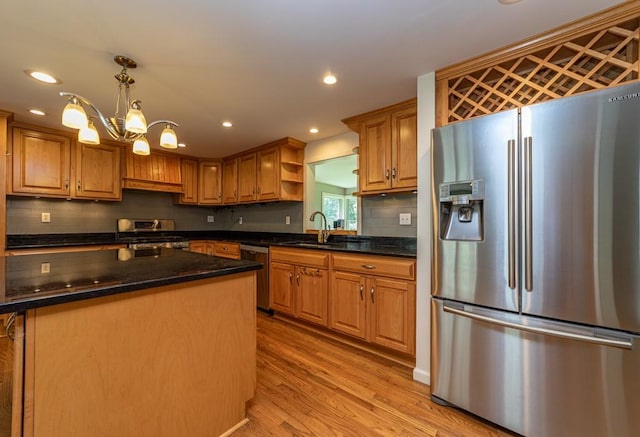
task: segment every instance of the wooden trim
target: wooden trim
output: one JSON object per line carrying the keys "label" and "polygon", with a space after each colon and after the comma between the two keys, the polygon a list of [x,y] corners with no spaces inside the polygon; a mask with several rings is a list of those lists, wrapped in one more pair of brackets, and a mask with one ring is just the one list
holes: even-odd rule
{"label": "wooden trim", "polygon": [[292,137],[284,137],[284,138],[270,142],[265,144],[230,155],[223,157],[222,160],[230,160],[242,156],[253,153],[272,147],[288,147],[292,148],[303,149],[306,145],[306,143],[296,139]]}
{"label": "wooden trim", "polygon": [[413,98],[404,101],[368,112],[355,115],[341,120],[345,124],[352,130],[360,134],[360,124],[364,119],[368,119],[374,116],[379,115],[386,115],[388,112],[402,109],[413,106],[414,108],[417,104],[417,98]]}
{"label": "wooden trim", "polygon": [[10,130],[9,125],[12,120],[13,114],[4,111],[0,111],[0,156],[5,157],[0,162],[0,185],[0,251],[4,251],[6,244],[6,210],[7,176],[7,170],[9,167],[6,162],[12,158],[7,155]]}
{"label": "wooden trim", "polygon": [[605,29],[617,23],[635,18],[640,14],[640,0],[630,0],[552,29],[498,49],[441,69],[436,71],[436,81],[459,76],[512,59],[524,56],[534,51],[540,50],[578,37],[601,29]]}

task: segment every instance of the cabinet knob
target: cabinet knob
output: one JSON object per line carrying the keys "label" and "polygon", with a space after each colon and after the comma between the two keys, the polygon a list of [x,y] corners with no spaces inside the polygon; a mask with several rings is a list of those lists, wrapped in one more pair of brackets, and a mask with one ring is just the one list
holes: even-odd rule
{"label": "cabinet knob", "polygon": [[296,277],[296,281],[299,286],[300,284],[300,274],[297,274]]}
{"label": "cabinet knob", "polygon": [[360,294],[360,298],[362,302],[364,299],[364,285],[362,284],[360,284],[360,290],[359,288]]}
{"label": "cabinet knob", "polygon": [[371,302],[374,303],[374,300],[375,288],[373,287],[372,286],[370,292]]}
{"label": "cabinet knob", "polygon": [[289,273],[289,281],[292,282],[293,278],[293,273]]}
{"label": "cabinet knob", "polygon": [[77,183],[77,190],[80,191],[81,191],[81,183],[79,180]]}

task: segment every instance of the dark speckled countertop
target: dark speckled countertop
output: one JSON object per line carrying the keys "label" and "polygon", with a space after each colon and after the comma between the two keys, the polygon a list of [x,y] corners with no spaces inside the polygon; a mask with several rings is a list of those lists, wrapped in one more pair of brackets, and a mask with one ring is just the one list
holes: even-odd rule
{"label": "dark speckled countertop", "polygon": [[[34,308],[173,284],[243,272],[258,270],[263,266],[259,263],[209,256],[172,249],[154,249],[139,251],[123,249],[71,252],[3,257],[5,265],[3,282],[4,288],[0,302],[0,313],[14,312]],[[43,273],[43,263],[48,263],[49,272]]]}
{"label": "dark speckled countertop", "polygon": [[[331,235],[328,244],[318,244],[316,234],[301,234],[229,231],[174,231],[165,234],[172,236],[178,236],[192,240],[198,240],[203,239],[233,241],[243,244],[263,246],[267,247],[272,245],[369,254],[416,258],[416,238],[400,237],[382,237]],[[123,243],[126,239],[131,238],[132,234],[102,233],[93,234],[45,234],[23,235],[7,235],[7,249],[28,249],[88,245],[102,245]]]}

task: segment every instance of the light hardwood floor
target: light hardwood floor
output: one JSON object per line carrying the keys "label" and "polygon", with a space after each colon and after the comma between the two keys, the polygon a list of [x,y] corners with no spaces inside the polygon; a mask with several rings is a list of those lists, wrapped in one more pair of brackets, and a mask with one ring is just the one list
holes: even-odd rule
{"label": "light hardwood floor", "polygon": [[306,330],[267,316],[259,312],[257,327],[257,391],[248,408],[249,423],[234,433],[233,437],[252,436],[499,436],[504,437],[510,435],[457,410],[440,406],[430,401],[429,387],[412,380],[412,369],[399,365],[394,362],[313,334]]}

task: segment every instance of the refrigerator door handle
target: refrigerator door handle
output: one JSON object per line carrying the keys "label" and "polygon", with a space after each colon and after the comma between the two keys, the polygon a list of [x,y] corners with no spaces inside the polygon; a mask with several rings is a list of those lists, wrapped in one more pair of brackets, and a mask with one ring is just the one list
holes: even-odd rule
{"label": "refrigerator door handle", "polygon": [[516,175],[516,141],[513,139],[507,141],[508,151],[508,174],[507,172],[508,184],[507,188],[508,192],[508,286],[512,289],[516,289],[516,250],[515,246],[516,236]]}
{"label": "refrigerator door handle", "polygon": [[533,272],[532,259],[533,255],[532,250],[532,208],[533,202],[532,197],[532,137],[524,137],[524,167],[525,171],[524,178],[525,195],[524,204],[524,221],[525,225],[524,234],[524,238],[525,252],[524,256],[525,262],[525,287],[526,291],[532,291],[533,287],[533,283],[532,272]]}
{"label": "refrigerator door handle", "polygon": [[581,341],[589,343],[632,350],[633,346],[633,340],[631,336],[627,340],[623,340],[612,338],[597,337],[554,329],[526,325],[514,322],[467,311],[463,309],[449,306],[445,303],[443,306],[444,311],[461,316],[480,321],[500,326],[537,334],[546,335],[572,340]]}

